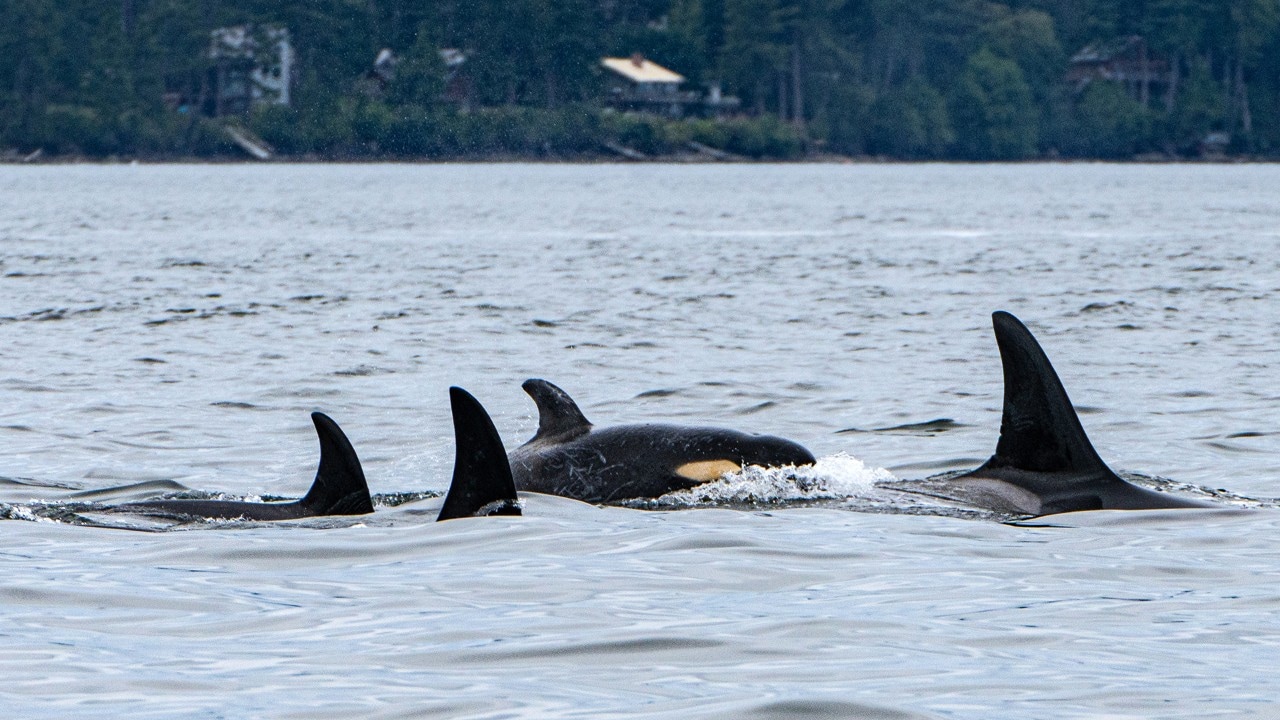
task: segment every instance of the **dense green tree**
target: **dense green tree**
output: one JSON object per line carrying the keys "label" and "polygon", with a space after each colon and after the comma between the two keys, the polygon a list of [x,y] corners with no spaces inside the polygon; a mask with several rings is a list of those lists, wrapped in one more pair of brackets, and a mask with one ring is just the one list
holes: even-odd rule
{"label": "dense green tree", "polygon": [[952,93],[950,107],[957,138],[956,149],[964,158],[979,160],[1012,160],[1028,158],[1035,154],[1038,140],[1038,121],[1030,89],[1019,66],[1012,60],[1001,58],[984,48],[970,57]]}
{"label": "dense green tree", "polygon": [[[701,66],[701,58],[707,56],[708,40],[706,30],[707,21],[703,0],[673,0],[668,21],[670,30],[669,34],[674,42],[679,44]],[[683,68],[688,72],[690,68]]]}
{"label": "dense green tree", "polygon": [[[1256,67],[1263,56],[1263,50],[1280,27],[1280,0],[1229,0],[1227,4],[1230,21],[1228,25],[1232,48],[1232,64],[1231,97],[1228,114],[1235,121],[1231,124],[1240,130],[1246,144],[1254,145],[1252,110],[1249,94],[1250,69]],[[1273,78],[1277,73],[1273,65],[1270,74]]]}
{"label": "dense green tree", "polygon": [[[826,91],[815,104],[813,117],[809,130],[823,140],[826,148],[833,152],[860,155],[868,152],[868,135],[871,122],[874,93],[866,86],[856,83],[841,83],[827,86]],[[816,93],[811,92],[809,97],[815,97]]]}
{"label": "dense green tree", "polygon": [[0,137],[12,142],[29,146],[40,131],[46,108],[51,101],[56,101],[60,88],[54,65],[66,54],[59,28],[66,15],[59,14],[50,0],[10,0],[0,6],[0,57]]}
{"label": "dense green tree", "polygon": [[1177,103],[1180,89],[1185,76],[1184,65],[1197,55],[1203,45],[1206,28],[1210,14],[1209,3],[1215,0],[1149,0],[1149,10],[1141,29],[1154,51],[1166,55],[1169,63],[1168,88],[1165,95],[1165,109],[1172,113]]}
{"label": "dense green tree", "polygon": [[871,109],[871,122],[868,150],[872,153],[904,158],[929,159],[941,157],[955,140],[945,100],[941,93],[918,76],[900,87],[882,93]]}
{"label": "dense green tree", "polygon": [[1150,111],[1115,83],[1092,83],[1075,103],[1070,116],[1071,121],[1066,132],[1059,137],[1058,148],[1063,155],[1070,157],[1121,159],[1131,157],[1146,149],[1151,126]]}
{"label": "dense green tree", "polygon": [[721,50],[720,65],[725,82],[743,95],[745,101],[758,112],[763,112],[775,97],[774,93],[785,80],[782,76],[786,67],[789,46],[787,42],[796,10],[795,6],[783,0],[725,0],[724,42]]}
{"label": "dense green tree", "polygon": [[424,23],[411,46],[399,56],[394,68],[394,75],[387,88],[387,98],[393,105],[407,105],[424,108],[437,104],[444,89],[446,68],[439,51],[442,46],[439,36],[434,33],[432,27]]}
{"label": "dense green tree", "polygon": [[[572,134],[598,138],[603,133],[655,134],[643,143],[656,148],[682,147],[681,138],[761,152],[791,152],[794,140],[809,148],[900,157],[1022,158],[1056,150],[1069,156],[1116,157],[1153,150],[1193,154],[1210,131],[1228,132],[1236,151],[1280,153],[1280,0],[431,0],[0,0],[0,151],[35,148],[92,154],[217,152],[214,124],[195,113],[211,93],[208,54],[211,30],[244,23],[288,28],[298,58],[292,108],[258,108],[248,120],[287,152],[358,153],[402,152],[426,157],[471,152],[544,152],[547,147],[585,148]],[[741,121],[691,124],[599,122],[600,57],[638,51],[688,77],[691,89],[714,81],[743,100]],[[1125,86],[1100,77],[1064,83],[1071,59],[1083,46],[1141,35],[1152,66],[1163,74]],[[439,49],[462,49],[472,96],[465,110],[443,102]],[[379,96],[362,79],[383,47],[401,57],[398,78]]]}
{"label": "dense green tree", "polygon": [[1225,115],[1222,86],[1213,78],[1209,63],[1205,60],[1198,60],[1192,63],[1192,68],[1176,105],[1167,115],[1165,121],[1166,128],[1163,136],[1167,150],[1180,153],[1192,153],[1210,131],[1225,129]]}
{"label": "dense green tree", "polygon": [[557,107],[568,101],[582,101],[592,96],[594,72],[602,53],[601,28],[596,16],[596,6],[589,0],[534,0],[534,18],[531,59],[540,77],[540,100],[549,107]]}
{"label": "dense green tree", "polygon": [[1056,34],[1053,19],[1046,13],[1036,10],[1024,10],[1015,12],[1000,12],[998,18],[983,27],[980,34],[981,44],[997,55],[1014,61],[1022,71],[1038,103],[1046,102],[1062,75],[1066,60],[1065,54]]}

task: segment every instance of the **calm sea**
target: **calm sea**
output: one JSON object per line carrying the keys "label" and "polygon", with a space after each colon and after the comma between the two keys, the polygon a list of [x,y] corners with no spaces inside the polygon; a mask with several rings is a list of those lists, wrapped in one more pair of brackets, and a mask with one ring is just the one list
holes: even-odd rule
{"label": "calm sea", "polygon": [[[328,165],[0,167],[0,510],[0,714],[6,717],[255,718],[1273,718],[1280,686],[1280,372],[1280,166],[1073,165],[753,166]],[[488,406],[509,447],[531,436],[537,417],[518,384],[542,376],[567,389],[597,425],[647,421],[714,424],[791,436],[821,456],[816,491],[770,477],[744,477],[683,510],[652,512],[528,496],[525,517],[432,523],[439,499],[396,502],[446,489],[454,453],[446,387],[464,385]],[[1236,497],[1234,510],[1078,513],[1015,526],[980,518],[906,514],[874,497],[873,481],[974,466],[993,451],[999,425],[1002,375],[988,315],[999,308],[1020,315],[1047,348],[1100,454],[1117,468]],[[70,500],[135,498],[184,487],[233,497],[300,496],[309,486],[317,456],[310,410],[329,412],[348,432],[384,505],[374,516],[277,524],[211,523],[146,533],[50,520],[49,508]],[[750,497],[752,510],[706,506]]]}

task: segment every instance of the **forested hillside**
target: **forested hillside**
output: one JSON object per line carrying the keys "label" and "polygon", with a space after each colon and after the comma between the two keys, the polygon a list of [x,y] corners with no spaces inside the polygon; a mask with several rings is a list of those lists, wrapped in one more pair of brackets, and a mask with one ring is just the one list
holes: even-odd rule
{"label": "forested hillside", "polygon": [[[258,106],[240,121],[285,154],[337,157],[575,156],[597,152],[606,140],[652,152],[670,151],[692,141],[746,155],[779,157],[822,152],[915,159],[1009,160],[1042,157],[1129,158],[1150,153],[1192,158],[1204,152],[1207,137],[1229,155],[1274,156],[1280,152],[1280,0],[619,0],[2,0],[0,7],[0,150],[92,155],[201,156],[230,152],[219,124],[174,99],[199,96],[208,76],[211,31],[247,24],[286,28],[298,58],[291,106]],[[716,85],[742,101],[737,117],[714,120],[663,120],[603,112],[601,57],[638,53],[686,76],[690,90]],[[1137,35],[1143,79],[1125,82],[1091,76],[1070,59],[1091,46],[1101,56]],[[465,106],[445,99],[442,47],[463,51],[470,95]],[[399,56],[393,80],[372,93],[364,79],[383,47]]]}

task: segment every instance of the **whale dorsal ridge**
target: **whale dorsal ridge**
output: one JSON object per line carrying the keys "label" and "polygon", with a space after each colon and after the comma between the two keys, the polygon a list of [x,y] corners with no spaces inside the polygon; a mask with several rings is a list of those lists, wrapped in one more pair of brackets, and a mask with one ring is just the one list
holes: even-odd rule
{"label": "whale dorsal ridge", "polygon": [[313,412],[312,417],[321,447],[320,461],[313,485],[300,504],[316,515],[360,515],[374,512],[366,481],[360,462],[350,442],[337,423],[323,413]]}
{"label": "whale dorsal ridge", "polygon": [[535,403],[539,412],[539,426],[536,434],[529,442],[552,438],[564,441],[590,432],[592,425],[584,416],[572,398],[559,387],[545,380],[539,379],[528,379],[521,386]]}
{"label": "whale dorsal ridge", "polygon": [[983,468],[1009,467],[1032,472],[1059,472],[1099,474],[1116,477],[1098,455],[1089,440],[1059,378],[1041,347],[1027,328],[1010,313],[1000,311],[993,314],[993,325],[1002,360],[1004,379],[1004,397],[1000,436],[995,454]]}
{"label": "whale dorsal ridge", "polygon": [[446,520],[465,517],[495,515],[521,515],[514,483],[505,449],[490,417],[481,404],[462,388],[450,387],[450,396],[454,427],[456,451],[453,478],[438,520]]}

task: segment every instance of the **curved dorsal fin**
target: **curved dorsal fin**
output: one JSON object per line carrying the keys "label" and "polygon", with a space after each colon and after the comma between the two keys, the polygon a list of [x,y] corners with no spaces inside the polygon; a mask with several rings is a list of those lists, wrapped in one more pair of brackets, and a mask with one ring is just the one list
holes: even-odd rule
{"label": "curved dorsal fin", "polygon": [[587,433],[593,426],[584,416],[572,398],[560,388],[546,380],[538,379],[528,379],[521,386],[535,403],[539,412],[539,425],[536,435],[528,442],[533,442],[550,437],[565,440]]}
{"label": "curved dorsal fin", "polygon": [[1113,473],[1100,458],[1088,439],[1061,382],[1043,350],[1028,329],[1010,313],[999,311],[993,314],[993,325],[1002,360],[1004,380],[1004,397],[1000,436],[995,454],[983,468],[1007,467],[1036,472],[1104,473],[1114,477]]}
{"label": "curved dorsal fin", "polygon": [[489,415],[478,401],[463,389],[451,386],[450,396],[455,436],[456,454],[452,481],[438,520],[446,520],[465,517],[495,515],[520,515],[521,513],[506,451]]}
{"label": "curved dorsal fin", "polygon": [[313,486],[299,503],[317,515],[356,515],[372,513],[374,509],[360,462],[350,442],[337,423],[323,413],[313,412],[312,417],[320,444],[321,451],[319,464]]}

